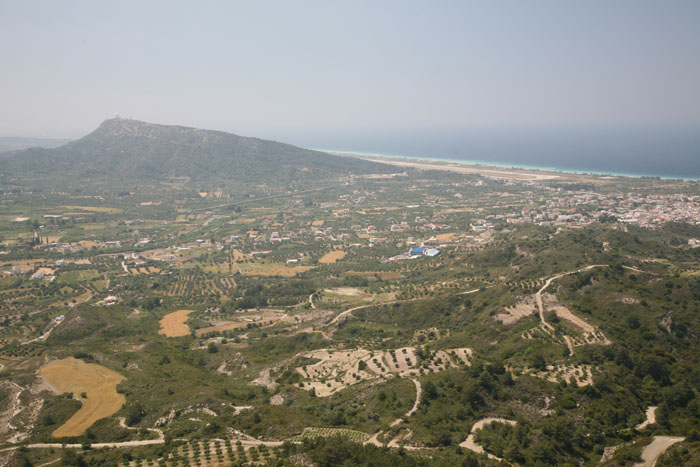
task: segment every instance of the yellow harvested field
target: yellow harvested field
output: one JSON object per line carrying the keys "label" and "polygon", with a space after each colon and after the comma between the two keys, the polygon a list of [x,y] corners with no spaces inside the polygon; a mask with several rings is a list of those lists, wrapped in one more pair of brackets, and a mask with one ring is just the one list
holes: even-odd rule
{"label": "yellow harvested field", "polygon": [[250,322],[229,322],[225,323],[222,323],[212,326],[201,328],[195,331],[197,337],[207,334],[211,332],[219,332],[238,329],[246,328]]}
{"label": "yellow harvested field", "polygon": [[458,240],[458,237],[453,233],[445,233],[443,234],[439,234],[435,237],[437,241],[446,242],[453,242]]}
{"label": "yellow harvested field", "polygon": [[157,332],[166,336],[167,337],[180,337],[188,335],[190,331],[189,327],[185,323],[187,320],[189,314],[194,312],[194,310],[178,310],[178,311],[167,314],[160,321],[160,325],[161,329]]}
{"label": "yellow harvested field", "polygon": [[135,275],[142,274],[154,274],[159,273],[162,271],[158,268],[154,267],[142,267],[140,268],[136,268],[130,269],[130,272]]}
{"label": "yellow harvested field", "polygon": [[240,251],[236,249],[234,249],[233,252],[233,257],[234,261],[241,261],[247,259],[248,259],[248,255],[244,254]]}
{"label": "yellow harvested field", "polygon": [[377,275],[381,277],[383,281],[384,280],[390,280],[402,278],[404,276],[400,272],[396,271],[348,271],[345,275],[352,276],[358,276],[369,277]]}
{"label": "yellow harvested field", "polygon": [[324,224],[324,220],[320,219],[322,220],[315,220],[312,222],[312,226],[322,226]]}
{"label": "yellow harvested field", "polygon": [[78,244],[79,245],[86,248],[97,247],[100,245],[97,242],[84,240],[85,241],[79,241]]}
{"label": "yellow harvested field", "polygon": [[97,212],[112,213],[120,213],[124,211],[120,208],[105,207],[91,206],[83,206],[65,205],[64,208],[85,211]]}
{"label": "yellow harvested field", "polygon": [[53,269],[46,267],[41,267],[37,269],[36,273],[40,273],[44,275],[53,275],[55,271]]}
{"label": "yellow harvested field", "polygon": [[291,277],[314,268],[310,266],[306,266],[288,267],[282,264],[246,264],[242,264],[240,269],[243,274],[247,275]]}
{"label": "yellow harvested field", "polygon": [[339,260],[343,259],[346,255],[345,251],[339,250],[335,250],[325,254],[319,259],[319,263],[326,264],[334,263]]}
{"label": "yellow harvested field", "polygon": [[[117,385],[125,379],[122,375],[101,365],[89,363],[71,357],[49,363],[40,370],[40,374],[46,379],[48,383],[61,393],[72,392],[82,403],[82,407],[69,419],[52,433],[52,437],[80,436],[98,420],[108,417],[119,411],[125,402],[125,397],[116,391]],[[80,396],[85,392],[86,398]]]}

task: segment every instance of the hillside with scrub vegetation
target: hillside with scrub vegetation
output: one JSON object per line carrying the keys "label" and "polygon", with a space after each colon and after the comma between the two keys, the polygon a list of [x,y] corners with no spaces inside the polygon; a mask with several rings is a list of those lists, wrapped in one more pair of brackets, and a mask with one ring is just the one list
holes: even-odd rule
{"label": "hillside with scrub vegetation", "polygon": [[[246,140],[236,147],[294,161],[262,183],[241,179],[235,187],[215,177],[176,179],[177,166],[155,167],[168,177],[141,184],[131,178],[129,153],[107,167],[126,178],[79,186],[75,180],[52,178],[48,185],[17,172],[3,189],[0,219],[0,457],[5,465],[388,465],[630,465],[643,460],[661,465],[691,465],[700,453],[700,231],[700,185],[696,182],[513,171],[483,174],[391,167],[353,159],[325,159],[309,184],[281,179],[326,155]],[[57,170],[98,170],[86,162],[90,141],[119,127],[119,135],[134,139],[134,151],[142,152],[148,134],[133,122],[106,122],[97,134],[58,149],[26,153],[30,161],[55,161]],[[234,137],[159,126],[180,145],[225,145]],[[147,151],[160,166],[161,154],[178,152],[154,142]],[[255,174],[256,168],[241,165],[240,173]]]}

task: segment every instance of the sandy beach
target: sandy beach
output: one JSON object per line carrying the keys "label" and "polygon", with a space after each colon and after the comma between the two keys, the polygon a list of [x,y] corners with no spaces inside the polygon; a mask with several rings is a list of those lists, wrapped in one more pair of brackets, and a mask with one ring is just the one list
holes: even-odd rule
{"label": "sandy beach", "polygon": [[499,167],[477,165],[454,162],[446,162],[394,157],[385,157],[370,155],[354,154],[338,152],[332,152],[336,155],[355,157],[401,167],[409,167],[424,170],[441,170],[467,174],[470,173],[480,174],[489,177],[503,179],[534,180],[550,180],[562,178],[562,174],[540,171],[535,171],[524,169],[503,169]]}

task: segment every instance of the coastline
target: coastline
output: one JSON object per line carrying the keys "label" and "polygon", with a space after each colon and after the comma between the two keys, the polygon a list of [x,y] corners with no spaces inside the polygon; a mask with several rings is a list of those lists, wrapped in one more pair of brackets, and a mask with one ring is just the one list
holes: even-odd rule
{"label": "coastline", "polygon": [[[655,179],[675,181],[682,181],[699,182],[700,178],[673,176],[582,170],[566,169],[555,167],[548,167],[473,160],[463,160],[435,157],[372,153],[330,149],[313,149],[315,150],[338,156],[360,158],[400,166],[439,170],[453,170],[465,173],[485,173],[496,178],[526,178],[544,180],[549,180],[571,176],[589,176],[599,178],[616,178]],[[514,175],[521,175],[521,177],[514,177]]]}

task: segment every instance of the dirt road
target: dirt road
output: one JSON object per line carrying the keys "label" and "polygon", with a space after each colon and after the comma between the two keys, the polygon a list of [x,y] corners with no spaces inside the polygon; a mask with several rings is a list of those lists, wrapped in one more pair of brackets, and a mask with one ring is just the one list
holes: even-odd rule
{"label": "dirt road", "polygon": [[[599,267],[605,267],[608,265],[601,264],[596,265],[590,265],[577,270],[559,274],[551,277],[547,279],[544,285],[536,292],[535,297],[539,312],[541,323],[545,330],[553,331],[553,327],[548,323],[546,321],[544,315],[544,307],[542,297],[542,293],[550,286],[553,281],[566,276],[593,269]],[[574,356],[574,350],[572,341],[569,336],[564,336],[564,339],[569,349],[570,355]]]}
{"label": "dirt road", "polygon": [[652,442],[643,449],[641,456],[642,462],[634,464],[637,467],[653,467],[661,455],[670,447],[674,444],[685,440],[685,437],[655,436]]}
{"label": "dirt road", "polygon": [[656,412],[657,406],[648,406],[646,413],[646,420],[634,427],[638,430],[642,430],[649,425],[656,423]]}
{"label": "dirt road", "polygon": [[459,446],[470,450],[479,454],[485,454],[490,458],[495,460],[502,461],[502,459],[492,454],[486,452],[481,445],[477,444],[475,440],[475,431],[484,427],[484,426],[495,422],[513,425],[517,423],[517,421],[500,418],[485,418],[476,422],[473,426],[470,433],[465,441],[459,444]]}

